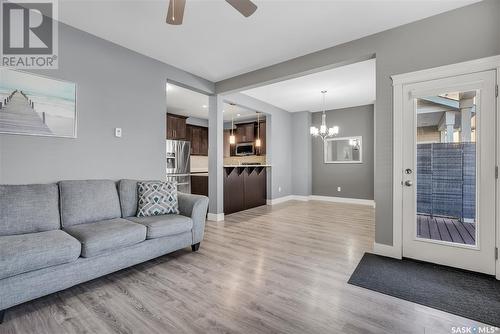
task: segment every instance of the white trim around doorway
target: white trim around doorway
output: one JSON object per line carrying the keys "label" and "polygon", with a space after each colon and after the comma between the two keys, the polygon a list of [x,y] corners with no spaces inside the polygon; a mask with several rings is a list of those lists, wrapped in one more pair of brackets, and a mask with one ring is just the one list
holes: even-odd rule
{"label": "white trim around doorway", "polygon": [[[500,186],[498,177],[497,176],[496,199],[496,260],[496,279],[500,281],[500,256],[499,252],[500,244]],[[496,161],[497,169],[500,165],[500,136],[498,135],[500,130],[500,99],[499,95],[500,79],[500,59],[497,64],[497,97],[496,101],[497,103],[497,131],[496,145],[497,152],[496,157]]]}
{"label": "white trim around doorway", "polygon": [[[402,156],[403,152],[402,142],[403,130],[403,85],[425,81],[491,70],[497,70],[497,85],[500,85],[500,55],[474,60],[413,72],[391,76],[393,83],[393,246],[374,243],[374,251],[378,254],[402,259],[402,189],[401,185],[403,180]],[[496,244],[498,248],[500,244],[500,222],[499,218],[500,214],[500,189],[497,178],[496,223]],[[496,100],[497,128],[497,133],[500,129],[500,102],[498,94]],[[500,135],[496,137],[497,149],[497,154],[496,161],[498,167],[500,164]],[[500,280],[500,261],[497,257],[496,264],[496,278]]]}

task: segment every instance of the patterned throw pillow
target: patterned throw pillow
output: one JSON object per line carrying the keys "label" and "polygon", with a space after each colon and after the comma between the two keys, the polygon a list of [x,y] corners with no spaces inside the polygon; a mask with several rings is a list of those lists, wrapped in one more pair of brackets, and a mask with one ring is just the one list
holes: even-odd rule
{"label": "patterned throw pillow", "polygon": [[138,182],[138,208],[137,217],[154,216],[168,214],[179,214],[177,192],[177,186],[176,182],[147,181],[149,182]]}

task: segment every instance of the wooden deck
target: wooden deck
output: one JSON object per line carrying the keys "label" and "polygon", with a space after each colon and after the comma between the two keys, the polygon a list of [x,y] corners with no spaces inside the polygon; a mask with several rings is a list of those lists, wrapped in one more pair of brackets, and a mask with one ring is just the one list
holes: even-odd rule
{"label": "wooden deck", "polygon": [[425,215],[417,215],[417,237],[445,241],[470,245],[475,245],[475,223],[470,223],[462,222],[456,219],[435,216],[433,217]]}

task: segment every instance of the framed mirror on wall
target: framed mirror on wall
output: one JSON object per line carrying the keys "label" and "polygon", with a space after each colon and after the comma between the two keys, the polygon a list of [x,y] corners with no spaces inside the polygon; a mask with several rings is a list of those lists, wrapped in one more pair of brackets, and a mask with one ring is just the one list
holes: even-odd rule
{"label": "framed mirror on wall", "polygon": [[353,136],[349,137],[329,138],[324,141],[324,163],[362,163],[362,136]]}

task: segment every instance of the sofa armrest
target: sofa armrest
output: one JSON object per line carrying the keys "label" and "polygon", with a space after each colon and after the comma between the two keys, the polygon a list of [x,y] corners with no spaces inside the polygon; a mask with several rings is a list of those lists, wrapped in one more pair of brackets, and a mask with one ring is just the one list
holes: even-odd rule
{"label": "sofa armrest", "polygon": [[193,243],[194,244],[201,242],[203,238],[206,218],[208,207],[209,200],[207,196],[189,194],[178,192],[178,205],[180,214],[191,218],[193,222],[193,227],[192,231]]}

